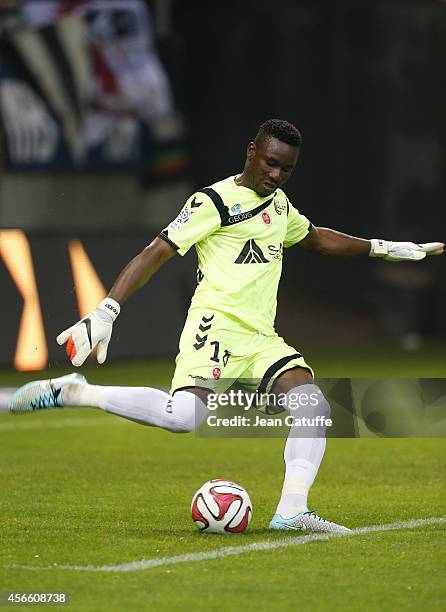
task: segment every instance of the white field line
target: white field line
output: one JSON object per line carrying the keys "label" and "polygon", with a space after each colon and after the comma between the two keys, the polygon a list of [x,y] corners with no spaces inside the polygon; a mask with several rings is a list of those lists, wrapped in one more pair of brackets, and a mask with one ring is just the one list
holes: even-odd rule
{"label": "white field line", "polygon": [[230,546],[211,551],[190,553],[168,557],[147,559],[114,565],[93,566],[63,565],[54,564],[50,566],[18,565],[18,564],[3,566],[4,569],[44,570],[66,570],[92,572],[130,572],[150,569],[155,567],[200,561],[210,560],[253,552],[268,551],[292,546],[303,545],[318,541],[324,541],[335,538],[347,537],[389,531],[419,528],[439,524],[446,524],[446,517],[434,517],[423,519],[415,519],[387,524],[370,526],[356,529],[346,534],[331,534],[325,533],[302,536],[290,536],[273,541],[258,542],[240,546]]}
{"label": "white field line", "polygon": [[88,418],[84,417],[75,417],[63,418],[55,420],[48,419],[42,420],[28,420],[20,422],[21,415],[15,415],[10,417],[12,421],[0,423],[0,431],[30,430],[43,429],[62,429],[68,427],[77,427],[104,426],[128,424],[128,420],[116,418],[92,417]]}

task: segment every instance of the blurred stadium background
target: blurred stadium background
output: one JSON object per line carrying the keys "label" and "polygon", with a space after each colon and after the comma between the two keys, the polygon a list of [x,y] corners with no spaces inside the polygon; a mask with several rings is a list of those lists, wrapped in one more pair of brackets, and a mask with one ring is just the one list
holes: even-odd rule
{"label": "blurred stadium background", "polygon": [[[110,286],[118,271],[170,221],[191,191],[242,170],[246,146],[263,120],[275,116],[295,122],[304,138],[300,162],[286,190],[295,205],[315,223],[361,236],[416,241],[444,240],[446,179],[446,90],[444,62],[446,55],[446,3],[436,0],[303,1],[295,0],[250,0],[211,4],[202,1],[144,0],[4,0],[0,2],[0,111],[1,133],[0,216],[0,367],[37,371],[65,360],[54,340],[56,334],[92,309]],[[412,351],[446,341],[446,293],[441,258],[415,265],[392,265],[377,261],[337,261],[314,256],[296,248],[287,251],[279,300],[278,331],[305,353],[309,348],[331,346],[333,359],[340,344],[359,354],[367,347],[382,345]],[[194,254],[176,258],[125,308],[112,340],[109,359],[173,358],[195,282]]]}

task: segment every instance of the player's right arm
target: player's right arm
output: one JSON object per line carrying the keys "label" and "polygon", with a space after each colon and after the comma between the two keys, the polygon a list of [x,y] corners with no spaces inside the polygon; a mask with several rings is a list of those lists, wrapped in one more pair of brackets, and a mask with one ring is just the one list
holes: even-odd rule
{"label": "player's right arm", "polygon": [[176,251],[169,243],[157,237],[135,257],[131,260],[119,274],[108,295],[108,297],[122,304],[134,293],[145,285],[149,280],[160,268],[165,263],[175,255]]}
{"label": "player's right arm", "polygon": [[171,245],[157,237],[135,257],[131,260],[119,274],[108,295],[92,312],[79,322],[65,330],[56,338],[59,345],[66,344],[66,352],[74,366],[81,366],[93,349],[97,346],[97,360],[101,365],[106,360],[108,345],[111,338],[113,324],[120,312],[120,305],[126,301],[130,296],[146,284],[149,280],[164,263],[174,256],[176,251]]}
{"label": "player's right arm", "polygon": [[66,351],[74,366],[81,366],[93,349],[97,346],[97,360],[101,365],[106,360],[108,345],[111,339],[113,323],[119,314],[121,305],[134,293],[144,286],[163,264],[173,257],[177,251],[182,256],[194,244],[214,231],[220,224],[220,217],[209,197],[201,192],[191,196],[176,219],[156,238],[125,266],[118,276],[107,297],[86,317],[60,334],[57,338],[58,345],[66,344]]}

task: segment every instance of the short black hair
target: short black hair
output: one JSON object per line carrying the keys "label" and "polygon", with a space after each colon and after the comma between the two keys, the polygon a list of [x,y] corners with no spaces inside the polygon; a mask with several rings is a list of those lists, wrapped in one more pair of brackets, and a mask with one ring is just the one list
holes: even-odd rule
{"label": "short black hair", "polygon": [[269,119],[262,124],[259,129],[255,138],[254,142],[257,146],[264,141],[272,137],[276,138],[281,141],[295,147],[300,147],[302,140],[299,130],[294,125],[287,121],[279,119]]}

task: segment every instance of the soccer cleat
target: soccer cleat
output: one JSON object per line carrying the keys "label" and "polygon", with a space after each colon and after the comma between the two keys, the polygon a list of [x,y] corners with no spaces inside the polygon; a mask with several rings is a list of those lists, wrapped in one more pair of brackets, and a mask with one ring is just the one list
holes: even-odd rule
{"label": "soccer cleat", "polygon": [[44,409],[50,409],[64,406],[61,394],[61,391],[64,386],[71,383],[86,384],[87,380],[83,375],[76,373],[63,376],[57,378],[31,382],[19,388],[13,395],[8,403],[8,412],[15,414],[32,412]]}
{"label": "soccer cleat", "polygon": [[284,518],[278,514],[274,515],[269,525],[269,528],[275,530],[322,532],[337,534],[349,533],[351,530],[343,526],[327,520],[319,516],[314,512],[310,511],[302,512],[291,518],[287,519]]}

